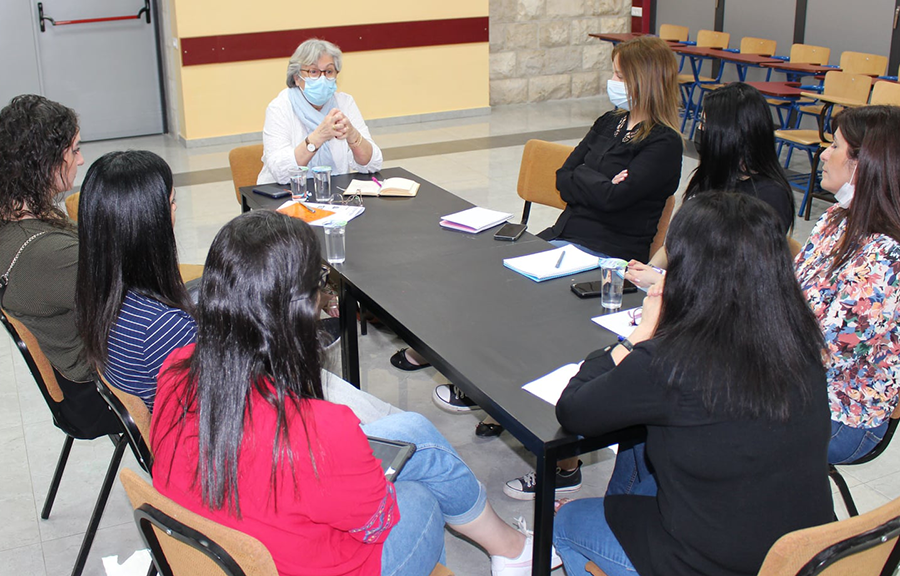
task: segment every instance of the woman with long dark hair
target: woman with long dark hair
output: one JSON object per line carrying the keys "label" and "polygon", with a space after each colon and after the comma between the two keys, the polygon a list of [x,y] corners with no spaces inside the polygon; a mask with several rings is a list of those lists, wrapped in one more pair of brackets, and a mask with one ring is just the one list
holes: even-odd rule
{"label": "woman with long dark hair", "polygon": [[[192,304],[179,271],[174,226],[177,205],[171,169],[162,158],[149,151],[108,152],[88,169],[79,200],[79,257],[76,291],[77,317],[87,359],[113,386],[141,397],[152,412],[160,367],[172,351],[195,341],[196,331]],[[367,423],[399,411],[395,407],[359,390],[324,369],[321,374],[325,399],[348,406],[361,421]]]}
{"label": "woman with long dark hair", "polygon": [[[793,227],[795,208],[794,195],[781,167],[775,150],[774,127],[769,107],[763,95],[756,89],[745,83],[735,82],[711,92],[704,98],[703,108],[704,120],[695,132],[694,141],[699,157],[699,163],[684,193],[683,201],[687,202],[699,192],[714,191],[743,193],[756,197],[770,205],[779,216],[779,229],[787,235]],[[652,256],[647,265],[635,260],[629,262],[626,278],[645,289],[660,279],[659,269],[666,268],[666,252],[664,247]]]}
{"label": "woman with long dark hair", "polygon": [[822,215],[796,261],[798,279],[825,335],[829,403],[831,408],[832,436],[829,448],[829,461],[836,464],[854,461],[871,451],[885,434],[890,416],[900,401],[900,246],[900,108],[892,106],[871,106],[844,110],[833,117],[832,124],[835,128],[834,142],[823,154],[822,188],[835,194],[838,202]]}
{"label": "woman with long dark hair", "polygon": [[[271,211],[255,211],[237,217],[220,231],[209,250],[197,310],[197,342],[173,353],[161,370],[150,435],[155,456],[154,486],[184,507],[257,538],[269,549],[281,574],[380,574],[427,575],[443,556],[444,522],[489,551],[493,576],[522,576],[531,572],[531,537],[502,522],[487,502],[485,489],[438,431],[422,416],[411,413],[394,414],[362,427],[347,407],[323,401],[316,323],[321,276],[319,244],[308,224]],[[415,443],[417,449],[393,483],[387,482],[364,434]]]}
{"label": "woman with long dark hair", "polygon": [[702,193],[686,203],[673,220],[668,235],[669,269],[664,283],[653,286],[644,300],[642,322],[627,340],[589,355],[562,395],[556,409],[559,422],[571,432],[593,437],[635,426],[646,427],[645,440],[629,449],[621,443],[606,498],[576,500],[561,507],[556,517],[554,541],[570,576],[583,573],[587,559],[596,562],[608,575],[756,575],[769,547],[784,533],[830,521],[833,513],[826,458],[829,431],[824,372],[821,362],[822,335],[794,277],[787,242],[772,208],[745,193]]}
{"label": "woman with long dark hair", "polygon": [[172,350],[194,341],[196,333],[191,302],[179,271],[174,229],[176,203],[171,169],[163,159],[149,151],[110,152],[96,161],[87,172],[79,200],[79,261],[76,291],[77,319],[87,359],[114,386],[142,398],[152,411],[159,368]]}

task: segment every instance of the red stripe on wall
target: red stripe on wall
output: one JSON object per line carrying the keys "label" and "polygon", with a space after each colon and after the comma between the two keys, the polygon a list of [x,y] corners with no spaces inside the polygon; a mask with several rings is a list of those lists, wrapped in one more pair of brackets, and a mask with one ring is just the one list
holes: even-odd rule
{"label": "red stripe on wall", "polygon": [[338,45],[343,52],[350,52],[484,42],[489,41],[489,17],[483,17],[386,23],[239,34],[186,38],[181,38],[182,64],[186,66],[289,57],[300,43],[309,38],[316,37],[330,41]]}

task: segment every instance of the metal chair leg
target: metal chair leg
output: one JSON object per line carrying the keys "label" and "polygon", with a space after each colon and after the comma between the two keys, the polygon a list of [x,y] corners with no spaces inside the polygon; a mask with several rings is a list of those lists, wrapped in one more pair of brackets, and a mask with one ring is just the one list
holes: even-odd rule
{"label": "metal chair leg", "polygon": [[80,549],[71,576],[81,576],[100,521],[103,513],[127,444],[127,437],[123,433],[118,440],[99,494]]}
{"label": "metal chair leg", "polygon": [[59,456],[56,468],[45,501],[41,514],[42,519],[48,519],[50,514],[67,461],[69,455],[73,444],[74,438],[67,434]]}
{"label": "metal chair leg", "polygon": [[833,465],[829,465],[829,475],[837,486],[850,516],[858,516],[858,511],[852,498],[852,496],[846,483],[842,476]]}
{"label": "metal chair leg", "polygon": [[360,304],[359,307],[360,334],[364,336],[367,335],[367,326],[368,324],[366,318],[366,311],[364,305]]}

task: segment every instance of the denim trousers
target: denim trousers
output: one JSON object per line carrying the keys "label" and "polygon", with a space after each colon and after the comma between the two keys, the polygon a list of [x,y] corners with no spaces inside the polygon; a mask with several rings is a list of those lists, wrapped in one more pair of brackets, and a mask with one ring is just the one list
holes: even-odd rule
{"label": "denim trousers", "polygon": [[831,420],[832,429],[828,452],[828,463],[833,464],[840,464],[851,463],[871,452],[884,436],[888,426],[888,421],[875,428],[856,428]]}
{"label": "denim trousers", "polygon": [[[563,562],[568,576],[590,576],[584,567],[588,561],[593,561],[609,576],[636,576],[636,570],[606,521],[603,498],[589,498],[572,501],[559,509],[554,522],[554,545]],[[625,494],[655,496],[657,492],[657,485],[646,458],[644,443],[643,439],[620,443],[613,473],[608,486],[607,495]]]}
{"label": "denim trousers", "polygon": [[382,574],[386,576],[401,575],[429,575],[437,562],[445,563],[444,536],[444,524],[457,525],[465,524],[477,519],[485,509],[487,501],[484,487],[448,442],[426,417],[416,413],[403,411],[360,426],[366,435],[414,443],[417,449],[398,475],[395,485],[401,520],[392,529],[384,543],[382,558]]}

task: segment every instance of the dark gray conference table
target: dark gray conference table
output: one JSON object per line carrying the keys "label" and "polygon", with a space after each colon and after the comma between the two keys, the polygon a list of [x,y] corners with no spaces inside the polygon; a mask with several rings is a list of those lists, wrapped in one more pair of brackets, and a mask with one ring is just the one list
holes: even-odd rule
{"label": "dark gray conference table", "polygon": [[[599,448],[618,441],[615,435],[587,440],[567,433],[557,423],[553,406],[521,389],[523,385],[568,363],[581,361],[589,352],[617,341],[615,335],[591,322],[590,318],[603,312],[598,299],[579,300],[568,288],[573,281],[599,280],[598,271],[536,283],[504,267],[501,260],[553,248],[550,244],[527,233],[515,242],[494,241],[492,229],[475,235],[442,229],[438,224],[441,216],[473,206],[468,202],[400,168],[383,169],[378,178],[398,176],[415,179],[422,184],[416,198],[365,198],[365,213],[348,223],[346,235],[347,262],[333,267],[341,281],[340,295],[343,369],[345,379],[358,387],[360,383],[356,314],[358,302],[370,310],[537,456],[537,489],[535,505],[534,575],[549,574],[556,460]],[[272,209],[285,202],[252,193],[253,186],[241,189],[245,209]],[[625,296],[624,308],[640,305],[642,293]],[[333,176],[333,186],[346,187],[353,175]],[[321,242],[324,238],[321,228],[316,227]]]}

